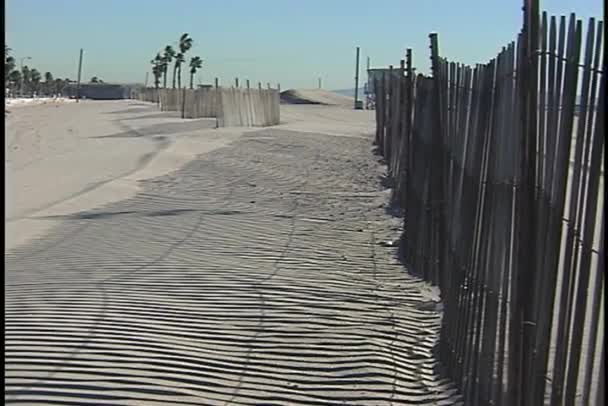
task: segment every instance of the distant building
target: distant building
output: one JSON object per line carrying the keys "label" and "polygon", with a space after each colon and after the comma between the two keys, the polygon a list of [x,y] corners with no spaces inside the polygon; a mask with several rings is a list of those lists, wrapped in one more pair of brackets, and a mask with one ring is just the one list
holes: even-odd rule
{"label": "distant building", "polygon": [[[109,100],[128,99],[135,98],[136,91],[141,85],[112,84],[108,83],[81,83],[80,88],[80,97],[82,98],[96,100]],[[70,97],[76,97],[77,93],[77,83],[70,83],[67,88],[67,92]]]}

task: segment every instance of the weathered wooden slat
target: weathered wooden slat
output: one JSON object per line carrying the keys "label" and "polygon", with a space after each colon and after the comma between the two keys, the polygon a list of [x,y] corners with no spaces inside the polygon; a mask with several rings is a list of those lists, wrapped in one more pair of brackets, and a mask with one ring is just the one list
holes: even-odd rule
{"label": "weathered wooden slat", "polygon": [[[414,76],[409,52],[398,76],[387,75],[384,95],[380,95],[381,85],[376,86],[377,109],[385,102],[376,134],[395,185],[394,196],[403,211],[405,259],[407,267],[440,288],[444,307],[438,354],[448,376],[458,383],[466,405],[537,405],[551,399],[552,404],[568,404],[582,390],[585,403],[601,385],[592,382],[598,335],[576,336],[575,332],[597,326],[602,285],[590,259],[598,238],[592,224],[598,203],[599,179],[604,169],[599,165],[597,129],[604,119],[594,106],[603,64],[599,62],[601,35],[591,21],[584,62],[579,66],[582,26],[572,14],[569,22],[538,12],[538,0],[525,0],[523,28],[516,41],[508,45],[490,63],[472,68],[441,58],[436,34],[431,35],[431,62],[433,77]],[[574,121],[579,70],[582,74],[580,112],[576,126]]]}
{"label": "weathered wooden slat", "polygon": [[[595,277],[592,285],[590,325],[588,331],[590,331],[589,340],[585,347],[589,349],[589,353],[583,370],[585,373],[582,385],[582,400],[583,404],[587,404],[592,395],[592,383],[595,370],[594,366],[597,342],[601,342],[598,336],[600,335],[599,320],[601,306],[601,294],[603,287],[604,276],[603,272],[604,268],[604,230],[605,226],[604,219],[604,210],[601,210],[601,217],[599,223],[601,227],[598,246],[600,251],[598,255],[598,265],[594,270]],[[597,32],[595,36],[595,45],[594,62],[592,68],[592,79],[589,99],[587,109],[585,109],[588,114],[586,129],[590,135],[593,129],[593,119],[598,113],[602,115],[602,111],[597,108],[596,88],[599,75],[602,44],[603,42],[603,22],[600,21],[597,26]],[[593,19],[590,19],[588,30],[592,30],[593,23]],[[602,164],[601,173],[605,170]],[[603,174],[602,176],[602,186],[603,188]],[[600,95],[600,97],[605,97],[605,95]],[[604,71],[603,66],[600,70]]]}
{"label": "weathered wooden slat", "polygon": [[[562,400],[567,358],[566,350],[571,328],[571,316],[572,298],[574,286],[577,276],[575,267],[571,269],[565,268],[561,280],[560,303],[556,322],[557,336],[554,371],[552,381],[552,404],[561,404]],[[551,138],[552,144],[549,165],[550,171],[547,177],[546,186],[547,193],[552,195],[553,181],[555,170],[555,153],[563,126],[558,127],[558,121],[562,120],[562,111],[558,104],[563,96],[564,90],[561,86],[564,62],[565,34],[566,19],[562,16],[560,21],[558,53],[556,57],[557,61],[557,74],[556,78],[554,108],[556,116],[553,126],[556,136]],[[573,39],[575,21],[571,17],[569,25],[569,37]],[[571,261],[577,263],[576,257],[572,260],[566,258],[566,265]]]}
{"label": "weathered wooden slat", "polygon": [[[592,244],[595,232],[597,208],[602,161],[602,155],[604,140],[604,114],[598,114],[597,120],[591,143],[591,158],[589,162],[589,174],[587,188],[587,198],[585,206],[585,217],[582,231],[580,269],[578,277],[578,286],[574,311],[574,331],[582,332],[586,313],[586,302],[588,295],[589,278],[591,269]],[[577,395],[578,383],[579,365],[582,353],[582,334],[573,334],[569,349],[571,356],[569,363],[565,392],[566,404],[574,404]],[[601,99],[598,106],[599,112],[603,111],[604,105],[604,96],[605,76],[601,80],[599,95]]]}
{"label": "weathered wooden slat", "polygon": [[557,280],[560,248],[560,243],[562,239],[562,221],[565,204],[567,180],[569,175],[569,159],[573,129],[574,106],[576,102],[576,91],[578,79],[578,65],[581,41],[580,22],[574,27],[575,18],[573,14],[570,21],[567,56],[568,60],[565,71],[564,84],[564,94],[562,100],[562,116],[556,142],[557,147],[555,159],[553,180],[549,190],[543,191],[547,196],[548,202],[546,209],[547,215],[543,217],[545,228],[545,237],[541,246],[544,258],[541,264],[542,273],[538,280],[538,286],[544,286],[537,296],[538,315],[537,320],[536,359],[534,360],[535,378],[535,389],[534,400],[541,403],[544,397],[549,347],[551,335],[545,332],[551,331],[553,319],[553,306]]}

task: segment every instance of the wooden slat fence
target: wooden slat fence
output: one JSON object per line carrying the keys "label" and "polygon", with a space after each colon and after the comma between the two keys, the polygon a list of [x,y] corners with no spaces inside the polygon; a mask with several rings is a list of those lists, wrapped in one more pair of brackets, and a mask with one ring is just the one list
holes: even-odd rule
{"label": "wooden slat fence", "polygon": [[411,49],[399,68],[374,81],[377,126],[375,144],[384,156],[394,183],[393,200],[401,208],[404,219],[403,249],[407,268],[440,287],[444,309],[438,352],[444,372],[459,385],[466,405],[603,405],[604,377],[603,273],[604,263],[603,181],[605,72],[603,54],[603,23],[590,19],[585,26],[573,15],[558,18],[539,12],[538,0],[526,0],[521,34],[488,63],[468,66],[441,58],[437,34],[430,34],[432,77],[413,74]]}
{"label": "wooden slat fence", "polygon": [[267,89],[263,89],[259,83],[258,88],[229,88],[219,87],[195,89],[142,89],[138,96],[139,100],[157,103],[161,111],[172,111],[181,112],[181,118],[217,118],[217,127],[234,126],[271,126],[280,124],[280,103],[279,90],[271,88],[269,83]]}
{"label": "wooden slat fence", "polygon": [[141,101],[157,103],[159,102],[159,94],[160,90],[159,89],[149,88],[143,88],[145,89],[140,89],[137,96],[137,99]]}

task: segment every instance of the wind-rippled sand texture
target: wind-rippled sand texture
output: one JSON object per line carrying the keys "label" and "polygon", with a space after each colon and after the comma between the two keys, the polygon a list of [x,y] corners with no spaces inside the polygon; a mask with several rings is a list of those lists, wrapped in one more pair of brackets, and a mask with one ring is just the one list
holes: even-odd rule
{"label": "wind-rippled sand texture", "polygon": [[434,310],[419,310],[427,284],[408,274],[398,260],[397,248],[380,244],[400,237],[401,220],[387,213],[388,192],[380,184],[383,168],[372,153],[371,137],[348,137],[270,129],[247,133],[229,145],[203,155],[173,173],[141,182],[142,190],[132,198],[89,211],[63,216],[50,233],[10,252],[6,257],[5,351],[5,404],[123,405],[450,405],[458,402],[453,386],[436,375],[434,349],[440,326],[440,314]]}

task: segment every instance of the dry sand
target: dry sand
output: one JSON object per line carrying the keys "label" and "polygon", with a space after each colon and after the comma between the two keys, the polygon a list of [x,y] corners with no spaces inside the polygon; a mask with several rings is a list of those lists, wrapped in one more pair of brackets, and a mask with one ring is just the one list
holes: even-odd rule
{"label": "dry sand", "polygon": [[320,89],[289,89],[281,92],[281,102],[287,104],[305,104],[322,105],[348,107],[353,107],[354,102],[353,98],[342,95],[332,92]]}
{"label": "dry sand", "polygon": [[199,154],[225,145],[246,131],[231,129],[212,130],[216,120],[183,120],[174,113],[159,113],[151,105],[120,101],[104,102],[84,101],[80,103],[29,105],[14,109],[5,121],[6,191],[6,250],[12,249],[49,230],[56,222],[44,217],[68,214],[130,197],[138,191],[138,181],[173,171]]}
{"label": "dry sand", "polygon": [[35,98],[5,98],[5,108],[11,108],[41,104],[56,104],[71,103],[76,101],[75,99],[71,99],[64,97],[37,97]]}
{"label": "dry sand", "polygon": [[433,293],[429,285],[405,272],[397,257],[397,247],[381,243],[399,239],[402,221],[386,212],[390,191],[380,185],[385,169],[372,152],[373,112],[318,106],[282,106],[282,126],[264,129],[208,129],[209,121],[172,119],[149,104],[122,102],[88,102],[57,107],[34,106],[18,110],[7,123],[8,194],[7,231],[13,249],[6,255],[5,292],[5,400],[43,404],[50,402],[78,404],[204,405],[305,404],[328,405],[456,405],[453,386],[436,376],[434,350],[440,326],[440,311],[428,305]]}

